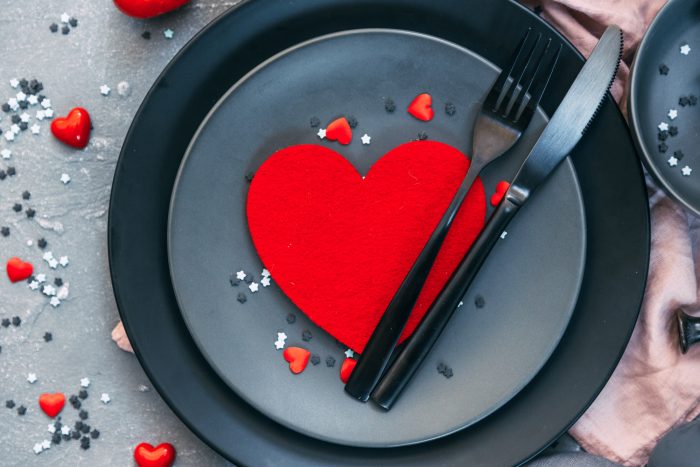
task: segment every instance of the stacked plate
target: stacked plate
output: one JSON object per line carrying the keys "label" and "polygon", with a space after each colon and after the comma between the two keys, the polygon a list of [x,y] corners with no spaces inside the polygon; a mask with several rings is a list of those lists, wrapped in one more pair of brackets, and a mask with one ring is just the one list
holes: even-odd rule
{"label": "stacked plate", "polygon": [[[606,103],[587,137],[509,228],[508,237],[495,249],[450,326],[398,405],[388,413],[357,402],[344,395],[337,370],[345,349],[305,317],[274,283],[240,301],[228,278],[238,270],[259,274],[262,268],[246,225],[245,204],[250,175],[276,150],[296,144],[321,144],[338,150],[363,174],[387,151],[425,131],[429,137],[469,152],[472,122],[484,95],[528,26],[565,44],[555,78],[529,131],[509,155],[482,174],[488,194],[500,180],[510,178],[583,64],[581,56],[542,20],[512,1],[466,2],[404,0],[287,2],[252,0],[235,7],[205,29],[169,65],[146,98],[126,138],[114,180],[110,214],[110,262],[115,293],[124,324],[141,363],[165,400],[192,430],[224,456],[239,464],[332,465],[353,464],[425,464],[438,459],[445,464],[511,465],[527,460],[567,429],[599,392],[618,360],[635,323],[645,283],[649,240],[647,204],[641,169],[625,123],[611,99]],[[355,116],[359,131],[372,133],[371,146],[356,140],[346,147],[319,140],[309,118],[330,119],[341,112]],[[442,114],[428,126],[401,113],[385,111],[387,97],[398,105],[425,91],[458,109],[453,115]],[[277,331],[288,334],[287,344],[299,343],[323,357],[320,364],[294,376],[272,344]],[[439,362],[449,363],[454,376],[445,378],[434,370]]]}

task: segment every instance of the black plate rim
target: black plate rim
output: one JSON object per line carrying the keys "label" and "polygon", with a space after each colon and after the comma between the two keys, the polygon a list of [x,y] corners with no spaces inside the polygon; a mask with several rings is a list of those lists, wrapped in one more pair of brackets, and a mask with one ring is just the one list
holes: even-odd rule
{"label": "black plate rim", "polygon": [[643,37],[638,47],[630,72],[630,86],[628,98],[630,125],[637,150],[642,156],[644,165],[657,184],[663,188],[666,193],[697,216],[700,216],[700,204],[696,206],[684,197],[674,188],[672,183],[662,174],[655,161],[652,152],[643,142],[643,132],[637,97],[640,92],[639,76],[642,74],[639,70],[640,57],[651,47],[651,31],[669,17],[682,2],[676,1],[669,1],[658,12]]}
{"label": "black plate rim", "polygon": [[[110,203],[108,240],[110,271],[115,299],[128,334],[134,337],[135,330],[124,307],[126,299],[119,285],[121,272],[130,272],[116,269],[115,264],[119,258],[121,243],[121,239],[115,230],[115,212],[119,191],[118,187],[125,169],[129,145],[136,132],[136,123],[142,117],[158,88],[167,87],[166,80],[168,74],[194,43],[217,25],[223,18],[236,11],[250,9],[251,1],[245,0],[223,14],[196,35],[175,57],[158,78],[141,105],[127,134],[115,172]],[[214,449],[230,459],[242,463],[236,454],[226,453],[221,446],[216,445],[192,422],[169,396],[165,388],[157,380],[155,368],[149,367],[148,358],[144,353],[138,340],[132,339],[136,354],[145,371],[165,401],[187,426]],[[624,337],[624,343],[618,346],[618,351],[612,365],[605,372],[606,378],[598,383],[585,404],[580,405],[575,415],[568,424],[557,430],[538,446],[533,446],[528,455],[517,462],[523,462],[535,455],[568,429],[592,402],[603,387],[612,373],[624,350],[625,345],[633,330],[635,322],[630,322],[623,331],[619,333],[619,337]],[[649,252],[649,215],[647,203],[639,214],[644,217],[641,221],[643,250],[638,262],[639,269],[634,273],[638,277],[635,291],[636,299],[633,313],[635,318],[639,311],[646,282]],[[317,459],[303,458],[311,463],[325,464],[332,460],[326,454],[301,447],[285,445],[285,449],[295,449],[297,463],[300,455],[318,455]],[[426,448],[420,451],[412,450],[402,456],[398,455],[393,458],[405,463],[420,463]],[[582,59],[580,53],[564,38],[550,26],[545,24],[537,24],[564,43],[578,60]],[[522,14],[528,15],[531,21],[538,22],[533,13],[512,0],[504,0],[500,6],[517,9]],[[603,107],[601,115],[613,108],[618,118],[623,119],[609,96],[608,104]],[[347,2],[341,0],[334,3],[347,7]],[[343,459],[343,463],[353,463],[352,459]],[[287,437],[294,434],[281,429]],[[339,462],[340,458],[335,457],[333,461]],[[449,464],[449,458],[444,458],[445,462]],[[643,180],[640,167],[639,176]],[[276,427],[268,426],[270,430]],[[389,462],[384,458],[383,463]],[[333,446],[334,451],[339,449]]]}

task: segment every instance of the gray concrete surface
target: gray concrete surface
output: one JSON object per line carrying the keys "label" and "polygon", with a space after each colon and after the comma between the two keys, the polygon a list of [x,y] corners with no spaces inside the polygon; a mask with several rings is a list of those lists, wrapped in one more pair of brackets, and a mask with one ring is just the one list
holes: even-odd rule
{"label": "gray concrete surface", "polygon": [[[0,226],[10,226],[10,236],[0,238],[0,318],[21,317],[21,326],[0,329],[0,466],[58,465],[133,466],[132,450],[140,441],[174,443],[178,452],[176,465],[217,466],[227,463],[189,432],[154,391],[134,356],[119,350],[110,339],[110,331],[119,320],[110,284],[107,257],[107,209],[113,173],[123,139],[134,114],[148,89],[172,56],[200,29],[235,2],[196,0],[180,11],[155,20],[134,20],[120,13],[109,0],[38,0],[27,2],[0,0],[0,104],[18,92],[9,85],[10,78],[37,78],[45,84],[43,94],[50,98],[56,115],[63,115],[74,106],[81,105],[91,112],[94,128],[90,145],[84,150],[75,150],[58,143],[50,134],[48,119],[40,122],[40,135],[22,131],[12,143],[0,137],[0,149],[9,148],[13,153],[9,160],[0,159],[0,170],[14,165],[18,174],[0,181]],[[46,427],[50,420],[40,409],[36,400],[41,392],[78,393],[82,377],[90,378],[89,397],[82,404],[89,412],[87,423],[100,430],[100,439],[92,440],[90,450],[81,449],[78,441],[63,442],[37,455],[32,450],[34,444],[52,438]],[[49,306],[49,297],[28,288],[26,282],[11,284],[4,272],[6,260],[13,255],[34,263],[36,273],[45,273],[49,281],[58,276],[69,283],[69,296],[56,308]],[[54,257],[69,256],[70,265],[51,270],[35,242],[44,236]],[[65,35],[49,32],[49,24],[59,21],[63,11],[78,19],[78,26]],[[11,209],[17,201],[36,210],[33,220]],[[72,426],[79,413],[67,403],[62,413],[63,421]],[[24,417],[4,405],[9,398],[28,407]],[[127,98],[117,95],[116,88],[121,80],[130,83],[132,92]],[[0,112],[0,127],[4,132],[12,126],[8,115]],[[100,95],[100,86],[106,84],[113,89],[109,96]],[[98,399],[104,391],[112,398],[106,406]],[[175,31],[171,41],[162,36],[166,27]],[[38,105],[27,110],[33,126]],[[53,334],[53,341],[46,343],[42,337],[47,330]],[[64,172],[72,178],[66,186],[59,179]],[[30,371],[39,379],[32,385],[26,379]],[[31,191],[31,200],[21,200],[23,190]],[[151,41],[141,38],[142,31],[151,31]]]}

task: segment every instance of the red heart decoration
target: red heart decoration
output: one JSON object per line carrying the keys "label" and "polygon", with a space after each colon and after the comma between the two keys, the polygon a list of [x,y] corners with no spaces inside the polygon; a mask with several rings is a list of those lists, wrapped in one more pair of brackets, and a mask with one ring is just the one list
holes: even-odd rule
{"label": "red heart decoration", "polygon": [[139,443],[134,450],[134,459],[139,467],[168,467],[172,465],[175,459],[176,453],[174,446],[169,443],[162,443],[155,447],[148,443]]}
{"label": "red heart decoration", "polygon": [[434,112],[432,108],[432,95],[424,93],[417,96],[411,103],[408,108],[408,113],[417,119],[424,121],[428,121],[432,120],[434,116]]}
{"label": "red heart decoration", "polygon": [[341,367],[340,374],[340,378],[343,383],[347,383],[357,363],[357,360],[350,358],[346,358],[343,363]]}
{"label": "red heart decoration", "polygon": [[304,371],[308,363],[310,355],[309,351],[305,349],[297,347],[286,347],[283,353],[284,358],[289,364],[290,371],[295,374],[298,374]]}
{"label": "red heart decoration", "polygon": [[[394,149],[378,160],[363,178],[345,158],[333,150],[315,145],[302,145],[286,148],[270,156],[257,172],[250,186],[247,202],[247,218],[253,242],[264,264],[285,294],[313,321],[342,343],[360,354],[385,309],[446,209],[466,173],[470,161],[459,151],[448,145],[434,141],[418,141],[404,144]],[[483,227],[486,207],[485,193],[481,181],[477,179],[454,222],[402,337],[410,335],[421,318]]]}
{"label": "red heart decoration", "polygon": [[123,12],[128,15],[137,18],[142,18],[142,19],[155,17],[176,9],[189,2],[189,0],[114,0],[115,5]]}
{"label": "red heart decoration", "polygon": [[91,122],[89,114],[85,108],[77,107],[72,109],[66,117],[59,117],[53,120],[51,124],[51,130],[55,137],[62,142],[73,147],[81,149],[87,146],[91,129]]}
{"label": "red heart decoration", "polygon": [[348,145],[352,139],[352,130],[349,123],[345,117],[341,117],[330,123],[326,129],[326,139],[330,141],[337,141],[343,145]]}
{"label": "red heart decoration", "polygon": [[497,206],[501,201],[510,187],[509,183],[505,181],[500,181],[497,185],[495,191],[490,198],[490,202],[492,206]]}
{"label": "red heart decoration", "polygon": [[61,393],[42,393],[39,398],[39,404],[41,408],[49,417],[53,418],[57,416],[62,410],[64,406],[65,402],[65,395]]}
{"label": "red heart decoration", "polygon": [[33,265],[28,262],[24,262],[20,259],[16,257],[11,257],[8,261],[6,265],[6,270],[9,278],[11,282],[15,283],[26,279],[32,275],[33,271]]}

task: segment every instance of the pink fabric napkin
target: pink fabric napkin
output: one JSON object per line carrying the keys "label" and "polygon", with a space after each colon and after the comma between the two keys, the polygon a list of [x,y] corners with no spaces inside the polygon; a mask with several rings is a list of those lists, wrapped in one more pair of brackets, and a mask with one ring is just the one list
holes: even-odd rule
{"label": "pink fabric napkin", "polygon": [[[625,465],[643,466],[659,438],[677,425],[695,418],[700,412],[700,346],[693,347],[686,356],[680,354],[673,313],[679,306],[700,313],[700,221],[666,196],[648,180],[651,212],[652,232],[651,260],[648,285],[640,317],[624,356],[605,388],[590,408],[570,430],[570,434],[588,451]],[[531,7],[541,3],[543,17],[557,28],[587,56],[608,24],[617,24],[624,32],[625,44],[624,61],[612,90],[622,109],[626,111],[626,87],[632,58],[647,27],[666,0],[525,0]],[[124,351],[133,351],[121,323],[112,332],[112,338]]]}
{"label": "pink fabric napkin", "polygon": [[[680,354],[673,312],[681,305],[688,311],[700,310],[700,289],[697,284],[700,273],[700,220],[671,200],[649,180],[652,238],[650,269],[647,288],[640,317],[622,360],[604,389],[590,408],[572,428],[569,433],[588,451],[628,466],[644,465],[659,438],[677,425],[695,418],[700,412],[700,347],[693,348],[685,355]],[[616,23],[624,32],[625,44],[624,61],[612,92],[625,112],[629,67],[642,36],[665,0],[545,0],[541,2],[543,18],[555,26],[587,56],[606,26]],[[531,7],[536,2],[529,0]]]}

